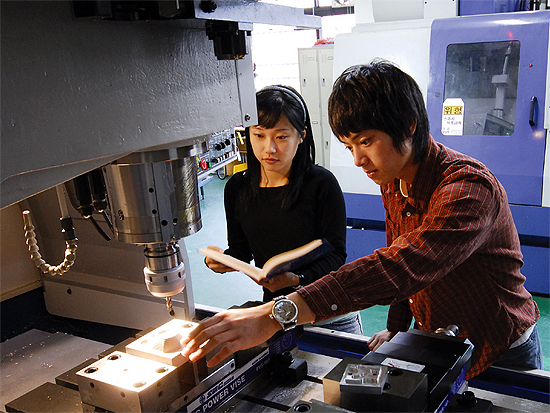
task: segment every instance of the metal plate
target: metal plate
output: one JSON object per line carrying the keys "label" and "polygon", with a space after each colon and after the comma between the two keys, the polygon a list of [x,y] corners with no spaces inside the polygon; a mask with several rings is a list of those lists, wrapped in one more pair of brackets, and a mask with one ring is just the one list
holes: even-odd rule
{"label": "metal plate", "polygon": [[3,342],[1,346],[1,366],[0,410],[4,410],[5,404],[36,388],[46,382],[54,383],[56,377],[88,359],[97,357],[100,352],[110,347],[109,345],[61,333],[52,334],[33,329],[14,338]]}
{"label": "metal plate", "polygon": [[10,402],[6,406],[6,411],[11,412],[34,412],[49,413],[72,412],[78,413],[83,412],[93,412],[94,408],[81,403],[80,392],[47,382],[30,392]]}

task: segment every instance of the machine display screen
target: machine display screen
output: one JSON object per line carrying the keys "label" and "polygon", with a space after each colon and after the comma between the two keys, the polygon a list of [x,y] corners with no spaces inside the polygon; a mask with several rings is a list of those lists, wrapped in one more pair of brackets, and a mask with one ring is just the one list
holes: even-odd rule
{"label": "machine display screen", "polygon": [[520,55],[520,41],[500,41],[496,42],[453,44],[447,45],[445,75],[444,106],[442,116],[442,135],[491,135],[512,136],[514,131],[517,95],[519,61]]}

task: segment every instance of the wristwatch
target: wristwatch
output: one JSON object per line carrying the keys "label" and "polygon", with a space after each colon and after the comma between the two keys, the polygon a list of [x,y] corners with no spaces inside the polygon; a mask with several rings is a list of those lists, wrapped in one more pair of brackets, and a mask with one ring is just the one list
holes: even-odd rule
{"label": "wristwatch", "polygon": [[273,302],[271,318],[275,319],[282,327],[284,331],[291,329],[295,327],[297,323],[298,308],[294,302],[285,296],[280,296],[275,298],[274,298]]}

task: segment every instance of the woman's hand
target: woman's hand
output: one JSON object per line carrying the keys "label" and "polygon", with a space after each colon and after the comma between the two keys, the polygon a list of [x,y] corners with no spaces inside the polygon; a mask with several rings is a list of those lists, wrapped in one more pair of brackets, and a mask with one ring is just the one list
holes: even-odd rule
{"label": "woman's hand", "polygon": [[208,361],[208,366],[213,367],[237,351],[250,348],[265,342],[275,334],[281,327],[278,322],[270,317],[272,306],[272,301],[256,307],[221,311],[212,317],[202,321],[186,338],[182,339],[182,343],[185,347],[182,353],[192,361],[199,359],[218,347],[224,345],[222,349]]}
{"label": "woman's hand", "polygon": [[268,289],[269,291],[274,292],[286,287],[297,286],[300,281],[299,277],[294,273],[290,272],[286,272],[274,276],[269,278],[265,278],[259,281],[258,284]]}
{"label": "woman's hand", "polygon": [[385,329],[385,330],[379,332],[374,334],[367,342],[368,346],[371,351],[374,351],[378,349],[383,343],[391,340],[396,334]]}
{"label": "woman's hand", "polygon": [[[215,272],[219,273],[223,273],[227,272],[236,271],[236,270],[226,265],[212,259],[213,258],[205,257],[205,263],[208,268]],[[221,253],[223,254],[224,250],[216,246],[208,246],[207,248]]]}

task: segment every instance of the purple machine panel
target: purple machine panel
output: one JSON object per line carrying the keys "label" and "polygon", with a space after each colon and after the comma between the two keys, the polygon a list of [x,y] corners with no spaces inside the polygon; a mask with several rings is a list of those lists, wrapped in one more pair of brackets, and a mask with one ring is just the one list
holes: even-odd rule
{"label": "purple machine panel", "polygon": [[482,161],[494,172],[506,190],[520,239],[524,265],[521,272],[526,276],[525,288],[534,293],[550,294],[550,207],[542,206],[543,174],[545,159],[546,133],[544,126],[544,115],[548,58],[550,11],[537,11],[465,16],[449,19],[433,20],[430,47],[430,67],[427,103],[431,133],[435,140]]}
{"label": "purple machine panel", "polygon": [[436,20],[432,24],[430,51],[430,73],[427,101],[432,136],[435,140],[484,162],[497,176],[506,189],[510,204],[537,206],[542,206],[542,188],[546,132],[543,124],[548,54],[550,11],[493,14]]}

